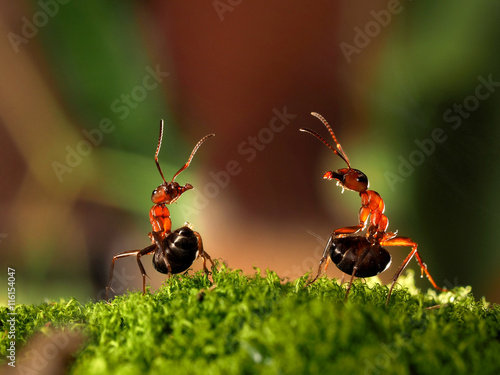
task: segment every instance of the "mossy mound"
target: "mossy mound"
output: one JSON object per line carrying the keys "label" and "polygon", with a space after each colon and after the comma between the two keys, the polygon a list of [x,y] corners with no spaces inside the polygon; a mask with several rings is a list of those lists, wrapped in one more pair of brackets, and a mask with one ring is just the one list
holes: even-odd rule
{"label": "mossy mound", "polygon": [[[322,278],[305,289],[306,276],[293,281],[283,281],[272,271],[249,276],[223,267],[213,275],[213,286],[202,273],[170,277],[155,294],[130,293],[113,299],[110,303],[103,301],[82,304],[73,299],[35,306],[21,305],[16,307],[16,337],[17,351],[37,331],[48,332],[54,327],[61,327],[66,332],[81,332],[86,337],[70,368],[70,374],[193,374],[305,374],[309,373],[388,374],[500,374],[500,307],[474,299],[469,288],[455,288],[453,292],[437,294],[433,291],[422,293],[413,286],[413,273],[407,272],[393,292],[389,305],[385,305],[388,288],[372,281],[355,280],[348,301],[344,302],[346,284],[341,286],[334,280]],[[5,333],[0,343],[1,358],[6,359],[9,340]],[[4,332],[9,310],[4,307],[0,311]]]}

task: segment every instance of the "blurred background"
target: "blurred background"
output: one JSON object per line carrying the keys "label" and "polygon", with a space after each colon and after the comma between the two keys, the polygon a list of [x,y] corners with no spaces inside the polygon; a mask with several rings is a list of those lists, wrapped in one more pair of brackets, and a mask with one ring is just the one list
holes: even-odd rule
{"label": "blurred background", "polygon": [[[0,3],[0,257],[4,269],[0,278],[7,285],[7,266],[16,269],[17,303],[33,303],[73,296],[83,301],[102,298],[112,257],[119,252],[148,246],[150,193],[162,182],[154,163],[160,118],[167,124],[159,160],[167,180],[184,164],[197,141],[209,132],[217,134],[200,148],[190,167],[175,180],[195,186],[170,207],[174,228],[188,221],[203,236],[206,252],[231,266],[252,274],[254,267],[269,268],[290,279],[316,269],[328,236],[335,228],[357,224],[360,196],[321,178],[325,171],[344,167],[343,161],[310,136],[297,130],[307,126],[328,137],[323,125],[308,113],[319,112],[330,122],[354,167],[368,174],[371,188],[383,196],[391,229],[418,242],[420,253],[437,283],[448,288],[471,284],[476,297],[500,303],[500,246],[495,234],[500,223],[499,170],[500,62],[500,4],[494,0],[473,2],[435,1],[372,1],[368,4],[347,1],[285,2],[221,0],[197,3],[178,1],[133,1],[7,0]],[[141,276],[134,258],[117,260],[113,287],[118,294],[141,286]],[[410,248],[392,248],[393,266],[381,278],[387,283]],[[154,290],[166,277],[153,270],[149,256],[142,258]],[[328,276],[337,278],[341,273],[330,265]],[[425,279],[420,281],[421,288],[432,287]],[[0,295],[0,302],[6,303],[7,292]],[[415,260],[410,267],[419,270]]]}

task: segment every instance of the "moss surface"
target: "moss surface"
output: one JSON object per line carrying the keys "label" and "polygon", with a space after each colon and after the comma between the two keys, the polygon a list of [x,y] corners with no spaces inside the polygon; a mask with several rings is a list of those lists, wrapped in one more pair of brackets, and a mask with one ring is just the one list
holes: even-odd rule
{"label": "moss surface", "polygon": [[[214,286],[201,274],[171,277],[155,294],[132,293],[114,298],[111,302],[81,303],[73,299],[35,306],[21,305],[16,307],[16,321],[17,351],[37,331],[48,331],[48,321],[51,327],[64,327],[68,332],[82,330],[87,338],[71,367],[71,374],[158,374],[163,373],[244,374],[248,373],[291,374],[320,373],[377,374],[500,374],[500,308],[481,301],[475,301],[468,288],[456,288],[453,293],[418,292],[413,285],[413,274],[402,277],[391,298],[389,305],[385,305],[388,288],[373,282],[355,281],[348,302],[344,303],[345,285],[339,286],[335,280],[323,278],[305,289],[306,277],[285,283],[273,272],[262,273],[258,271],[252,276],[222,268],[213,275]],[[6,322],[9,310],[3,306],[0,313],[4,333],[0,345],[2,360],[6,358],[9,342]]]}

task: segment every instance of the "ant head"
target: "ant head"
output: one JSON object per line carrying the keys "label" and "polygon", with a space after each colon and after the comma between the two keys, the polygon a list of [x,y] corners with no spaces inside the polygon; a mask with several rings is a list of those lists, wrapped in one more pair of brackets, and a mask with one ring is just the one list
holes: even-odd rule
{"label": "ant head", "polygon": [[192,185],[188,183],[184,186],[180,186],[177,182],[173,181],[169,182],[164,182],[153,191],[151,198],[152,202],[156,204],[163,203],[169,204],[175,202],[180,196],[183,193],[187,190],[193,189]]}
{"label": "ant head", "polygon": [[369,183],[367,176],[359,170],[351,168],[344,168],[336,171],[329,171],[324,174],[323,178],[328,179],[336,179],[339,186],[346,189],[358,192],[363,192],[367,190]]}
{"label": "ant head", "polygon": [[184,186],[179,185],[178,183],[174,181],[177,176],[189,166],[194,155],[203,142],[216,134],[209,134],[202,138],[195,146],[187,162],[175,174],[170,182],[166,182],[158,160],[158,156],[161,146],[163,134],[163,128],[164,124],[162,119],[161,121],[160,126],[160,132],[159,139],[155,155],[155,161],[158,169],[163,180],[163,183],[156,188],[152,193],[151,199],[154,204],[159,204],[163,203],[168,204],[175,202],[186,190],[194,189],[192,185],[188,183]]}
{"label": "ant head", "polygon": [[358,192],[363,192],[367,190],[369,183],[367,176],[362,172],[356,169],[351,168],[349,160],[347,156],[343,150],[341,145],[338,141],[333,131],[326,120],[322,116],[314,112],[311,114],[321,120],[329,132],[335,142],[337,149],[334,148],[319,135],[315,132],[306,128],[302,128],[299,130],[308,133],[314,136],[329,148],[343,160],[347,163],[347,168],[343,168],[336,171],[329,171],[324,174],[323,178],[328,179],[336,179],[338,184],[344,189],[352,190]]}

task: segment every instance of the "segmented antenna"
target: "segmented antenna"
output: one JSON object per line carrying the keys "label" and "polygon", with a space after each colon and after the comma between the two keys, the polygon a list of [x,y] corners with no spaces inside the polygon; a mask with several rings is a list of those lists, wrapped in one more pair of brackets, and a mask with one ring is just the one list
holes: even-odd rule
{"label": "segmented antenna", "polygon": [[[216,135],[212,133],[207,135],[200,140],[195,146],[188,160],[184,165],[172,178],[171,182],[173,182],[176,177],[184,170],[189,166],[194,155],[200,146],[209,138]],[[155,154],[155,162],[162,178],[164,182],[166,182],[158,160],[158,154],[159,154],[162,142],[163,134],[164,123],[163,118],[160,123],[160,131],[158,143],[157,148]]]}
{"label": "segmented antenna", "polygon": [[166,182],[162,171],[158,160],[158,154],[159,154],[162,142],[163,135],[163,131],[164,123],[163,119],[161,119],[160,124],[160,131],[159,138],[156,151],[155,154],[155,162],[162,178],[164,182]]}
{"label": "segmented antenna", "polygon": [[176,177],[184,170],[189,166],[194,155],[198,149],[207,139],[212,137],[216,135],[212,133],[205,136],[196,144],[188,160],[183,167],[181,167],[179,171],[174,175],[171,181],[173,182]]}
{"label": "segmented antenna", "polygon": [[333,131],[327,121],[318,113],[313,112],[310,114],[316,117],[321,121],[322,121],[325,126],[329,132],[335,142],[337,149],[333,147],[322,137],[318,134],[312,130],[307,128],[301,128],[298,130],[311,134],[319,140],[345,161],[349,169],[351,168],[349,160],[343,149],[341,145],[338,141]]}

